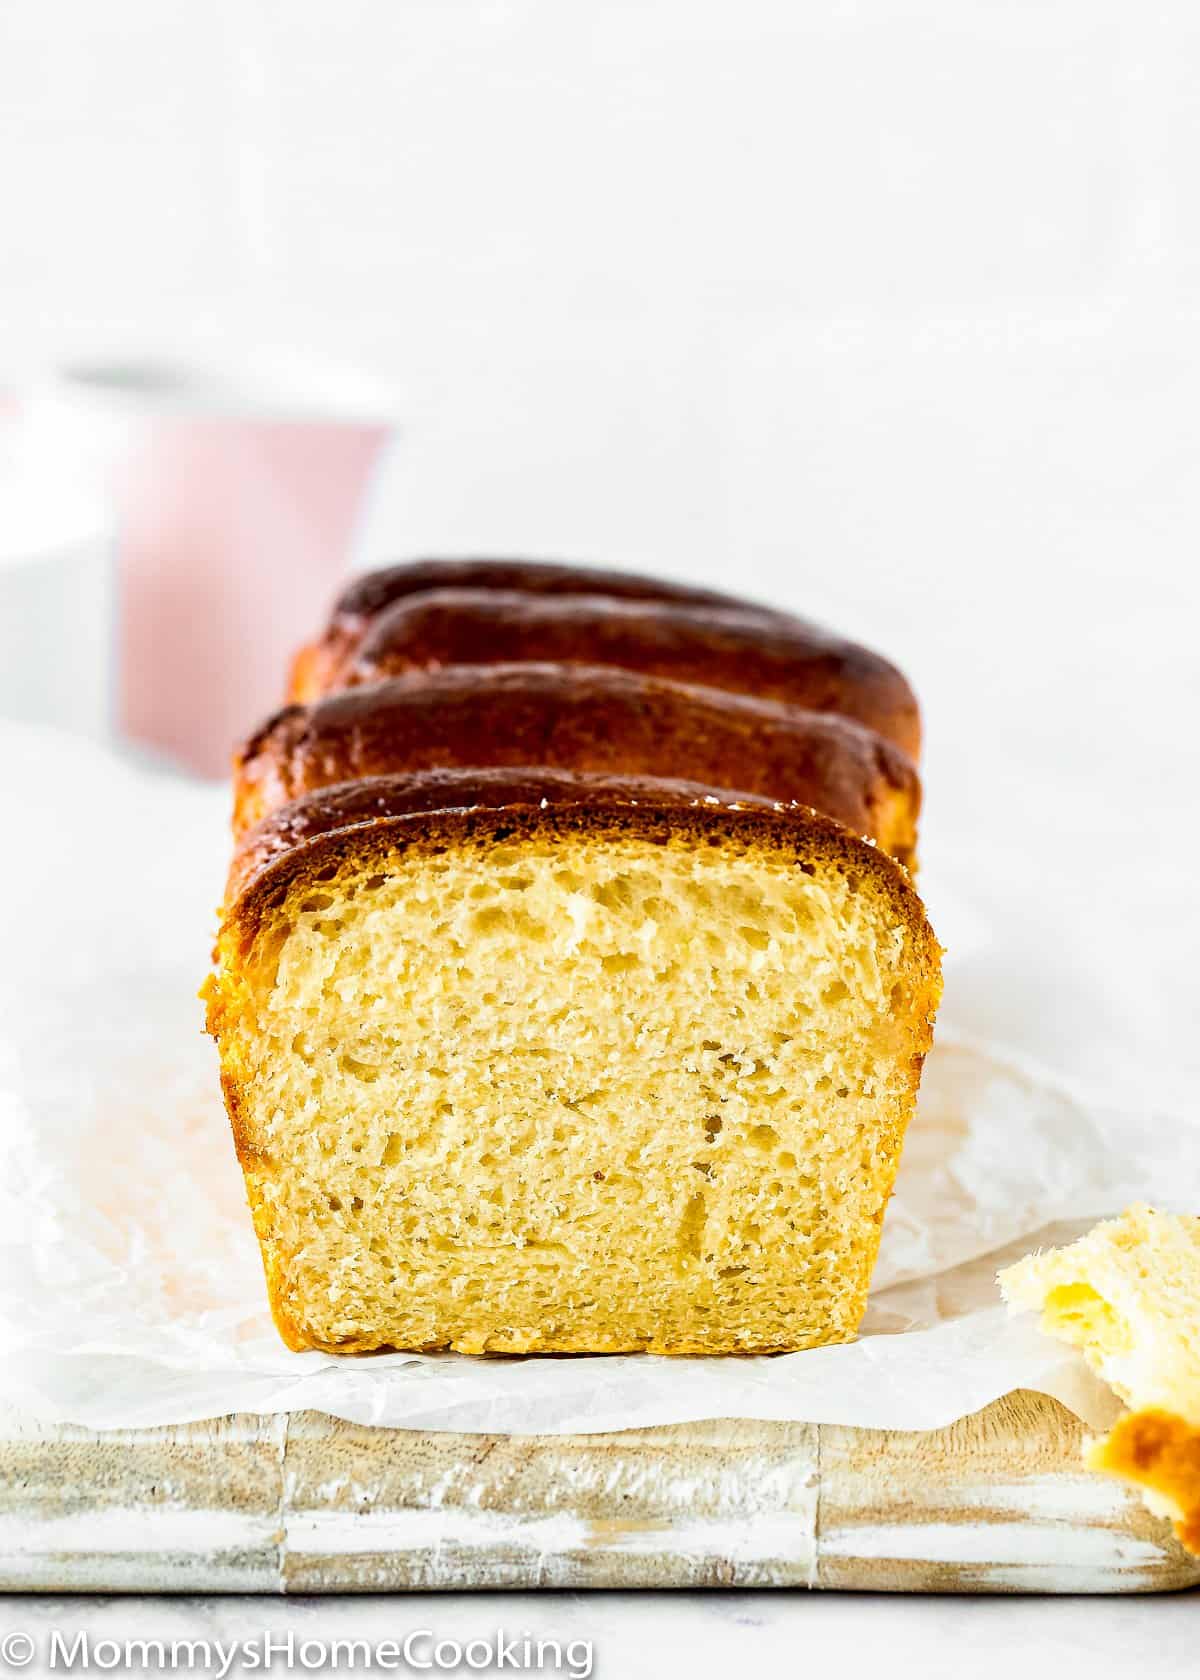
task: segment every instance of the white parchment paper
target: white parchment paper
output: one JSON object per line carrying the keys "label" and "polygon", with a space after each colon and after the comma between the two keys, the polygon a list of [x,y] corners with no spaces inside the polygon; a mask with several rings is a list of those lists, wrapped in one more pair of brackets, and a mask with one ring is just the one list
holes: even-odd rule
{"label": "white parchment paper", "polygon": [[[360,1423],[471,1431],[575,1433],[730,1415],[920,1429],[954,1420],[1017,1386],[1045,1390],[1098,1426],[1112,1414],[1111,1399],[1071,1355],[1000,1306],[995,1269],[1035,1245],[1068,1240],[1087,1223],[1140,1197],[1183,1210],[1200,1207],[1200,1130],[1186,1117],[1110,1098],[1025,1061],[1020,1045],[979,1034],[979,983],[995,933],[962,895],[923,879],[935,926],[948,949],[946,1002],[887,1223],[867,1320],[857,1343],[774,1358],[670,1360],[640,1356],[481,1359],[395,1354],[356,1359],[286,1352],[269,1321],[257,1252],[195,991],[206,967],[228,847],[226,792],[150,774],[68,739],[7,727],[0,738],[14,808],[0,840],[6,886],[0,1016],[0,1400],[51,1419],[109,1428],[181,1422],[237,1411],[320,1409]],[[1011,960],[996,981],[996,1019],[1011,1022],[1014,978]],[[968,958],[973,979],[968,1032],[956,1006],[956,974]]]}

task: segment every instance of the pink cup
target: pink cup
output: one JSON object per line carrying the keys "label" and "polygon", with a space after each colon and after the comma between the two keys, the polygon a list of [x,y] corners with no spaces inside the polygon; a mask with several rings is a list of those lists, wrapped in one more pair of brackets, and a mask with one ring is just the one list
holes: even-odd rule
{"label": "pink cup", "polygon": [[105,478],[114,502],[117,537],[118,647],[116,713],[119,732],[206,776],[224,775],[236,743],[282,701],[287,664],[297,644],[315,633],[350,563],[370,476],[391,428],[377,396],[324,399],[321,381],[278,378],[232,379],[142,366],[75,369],[55,387],[55,399]]}

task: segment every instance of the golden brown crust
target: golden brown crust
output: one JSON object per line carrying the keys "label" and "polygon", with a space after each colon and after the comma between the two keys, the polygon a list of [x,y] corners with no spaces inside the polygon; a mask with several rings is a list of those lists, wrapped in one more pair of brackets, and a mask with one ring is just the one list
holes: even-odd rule
{"label": "golden brown crust", "polygon": [[241,834],[277,808],[315,789],[356,778],[438,767],[533,765],[613,775],[687,776],[705,784],[815,807],[907,862],[913,854],[921,787],[912,761],[889,742],[848,719],[606,667],[531,664],[453,667],[418,678],[400,679],[336,694],[308,707],[286,707],[251,738],[239,756],[235,788],[235,833]]}
{"label": "golden brown crust", "polygon": [[[293,840],[269,856],[261,867],[244,871],[237,894],[227,900],[220,940],[233,931],[240,948],[256,933],[263,910],[279,906],[291,891],[304,889],[350,854],[365,863],[373,851],[382,859],[423,847],[517,842],[524,838],[629,836],[664,842],[677,837],[702,845],[759,846],[790,853],[800,868],[814,855],[874,877],[917,940],[919,952],[936,960],[939,951],[921,901],[906,870],[881,849],[850,832],[842,823],[802,803],[743,802],[730,793],[693,798],[685,784],[645,776],[634,783],[624,779],[599,779],[590,787],[574,777],[575,791],[553,801],[517,780],[501,803],[465,806],[425,805],[418,796],[399,814],[378,815],[331,825],[335,811],[312,807],[309,820],[297,809]],[[410,796],[398,790],[395,803],[403,808]]]}
{"label": "golden brown crust", "polygon": [[235,851],[226,888],[226,903],[231,903],[251,879],[283,853],[323,833],[375,820],[437,810],[485,808],[496,810],[515,805],[647,805],[670,808],[701,804],[717,809],[735,804],[770,810],[777,804],[765,797],[673,778],[603,776],[534,766],[442,768],[355,779],[314,790],[281,807],[243,835]]}
{"label": "golden brown crust", "polygon": [[1089,1467],[1127,1480],[1168,1502],[1178,1514],[1174,1523],[1176,1535],[1186,1549],[1200,1556],[1200,1430],[1183,1418],[1159,1410],[1149,1409],[1125,1413],[1105,1438],[1092,1445],[1086,1458]]}
{"label": "golden brown crust", "polygon": [[916,759],[920,749],[920,725],[916,699],[900,671],[869,650],[797,619],[771,618],[756,610],[666,601],[631,601],[593,595],[544,595],[493,589],[437,589],[404,596],[376,614],[344,662],[325,677],[324,692],[445,667],[531,661],[544,663],[606,665],[847,716],[872,728]]}
{"label": "golden brown crust", "polygon": [[604,595],[619,600],[665,601],[739,608],[771,619],[783,616],[724,593],[670,582],[664,579],[573,564],[506,559],[418,559],[359,575],[345,587],[334,606],[324,635],[300,650],[293,662],[287,694],[290,701],[310,701],[331,690],[336,673],[374,619],[396,601],[421,591],[445,588],[506,590],[541,596]]}

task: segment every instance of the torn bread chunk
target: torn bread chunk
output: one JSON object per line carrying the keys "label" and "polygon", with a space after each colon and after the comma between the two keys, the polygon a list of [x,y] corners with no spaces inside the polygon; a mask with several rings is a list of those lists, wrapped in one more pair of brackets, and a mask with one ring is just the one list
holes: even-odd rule
{"label": "torn bread chunk", "polygon": [[856,1333],[940,992],[939,950],[906,874],[883,852],[811,810],[738,807],[726,794],[580,783],[564,775],[514,786],[442,770],[446,808],[428,810],[395,779],[367,815],[360,786],[346,790],[347,820],[339,825],[335,791],[282,823],[236,872],[206,995],[277,1324],[290,1347],[356,1352],[385,1347],[478,1353],[648,1351],[671,1354],[782,1351],[847,1340]]}
{"label": "torn bread chunk", "polygon": [[1131,1409],[1106,1437],[1088,1447],[1088,1466],[1119,1476],[1144,1488],[1150,1508],[1173,1517],[1180,1540],[1193,1551],[1200,1551],[1200,1217],[1168,1214],[1137,1204],[1116,1220],[1103,1222],[1072,1245],[1027,1257],[998,1274],[1001,1291],[1012,1307],[1039,1311],[1045,1331],[1081,1349],[1089,1364]]}
{"label": "torn bread chunk", "polygon": [[1114,1475],[1139,1487],[1151,1512],[1173,1522],[1176,1535],[1186,1549],[1200,1557],[1200,1427],[1173,1413],[1150,1408],[1124,1413],[1107,1436],[1089,1444],[1084,1460],[1090,1469]]}

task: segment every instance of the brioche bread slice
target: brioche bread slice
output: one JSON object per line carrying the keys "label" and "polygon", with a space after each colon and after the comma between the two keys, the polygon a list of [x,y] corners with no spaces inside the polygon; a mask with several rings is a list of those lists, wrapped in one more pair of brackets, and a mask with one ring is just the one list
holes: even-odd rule
{"label": "brioche bread slice", "polygon": [[533,771],[452,771],[324,790],[242,843],[206,995],[277,1324],[290,1347],[355,1352],[383,1347],[491,1351],[717,1353],[798,1349],[855,1335],[940,990],[939,950],[905,872],[874,846],[812,811],[743,804],[715,791]]}
{"label": "brioche bread slice", "polygon": [[313,700],[337,687],[337,674],[375,621],[395,603],[417,594],[444,588],[520,592],[530,597],[553,598],[586,594],[618,601],[661,601],[737,608],[772,623],[788,617],[774,609],[714,591],[635,573],[559,562],[477,558],[413,560],[360,573],[345,586],[335,603],[322,636],[301,648],[292,663],[287,698],[298,703]]}
{"label": "brioche bread slice", "polygon": [[686,777],[701,783],[815,807],[862,835],[869,836],[908,866],[913,862],[921,794],[919,776],[911,760],[896,746],[848,718],[611,667],[520,662],[446,668],[331,694],[309,706],[289,706],[267,721],[244,745],[235,768],[235,833],[240,834],[280,806],[323,786],[364,777],[443,767],[544,765],[552,769],[616,776]]}
{"label": "brioche bread slice", "polygon": [[327,677],[323,692],[446,667],[521,662],[610,666],[849,717],[874,730],[916,759],[920,750],[920,718],[915,695],[898,669],[870,650],[801,620],[766,618],[760,610],[664,601],[628,601],[601,595],[540,595],[522,591],[442,588],[406,595],[391,603],[369,623],[356,647]]}
{"label": "brioche bread slice", "polygon": [[1131,1407],[1106,1437],[1088,1446],[1087,1464],[1142,1486],[1151,1508],[1175,1520],[1178,1537],[1191,1550],[1200,1552],[1200,1218],[1167,1214],[1137,1204],[1116,1220],[1103,1222],[1072,1245],[1027,1257],[999,1274],[1000,1289],[1011,1306],[1040,1311],[1044,1330],[1081,1349],[1089,1365]]}

